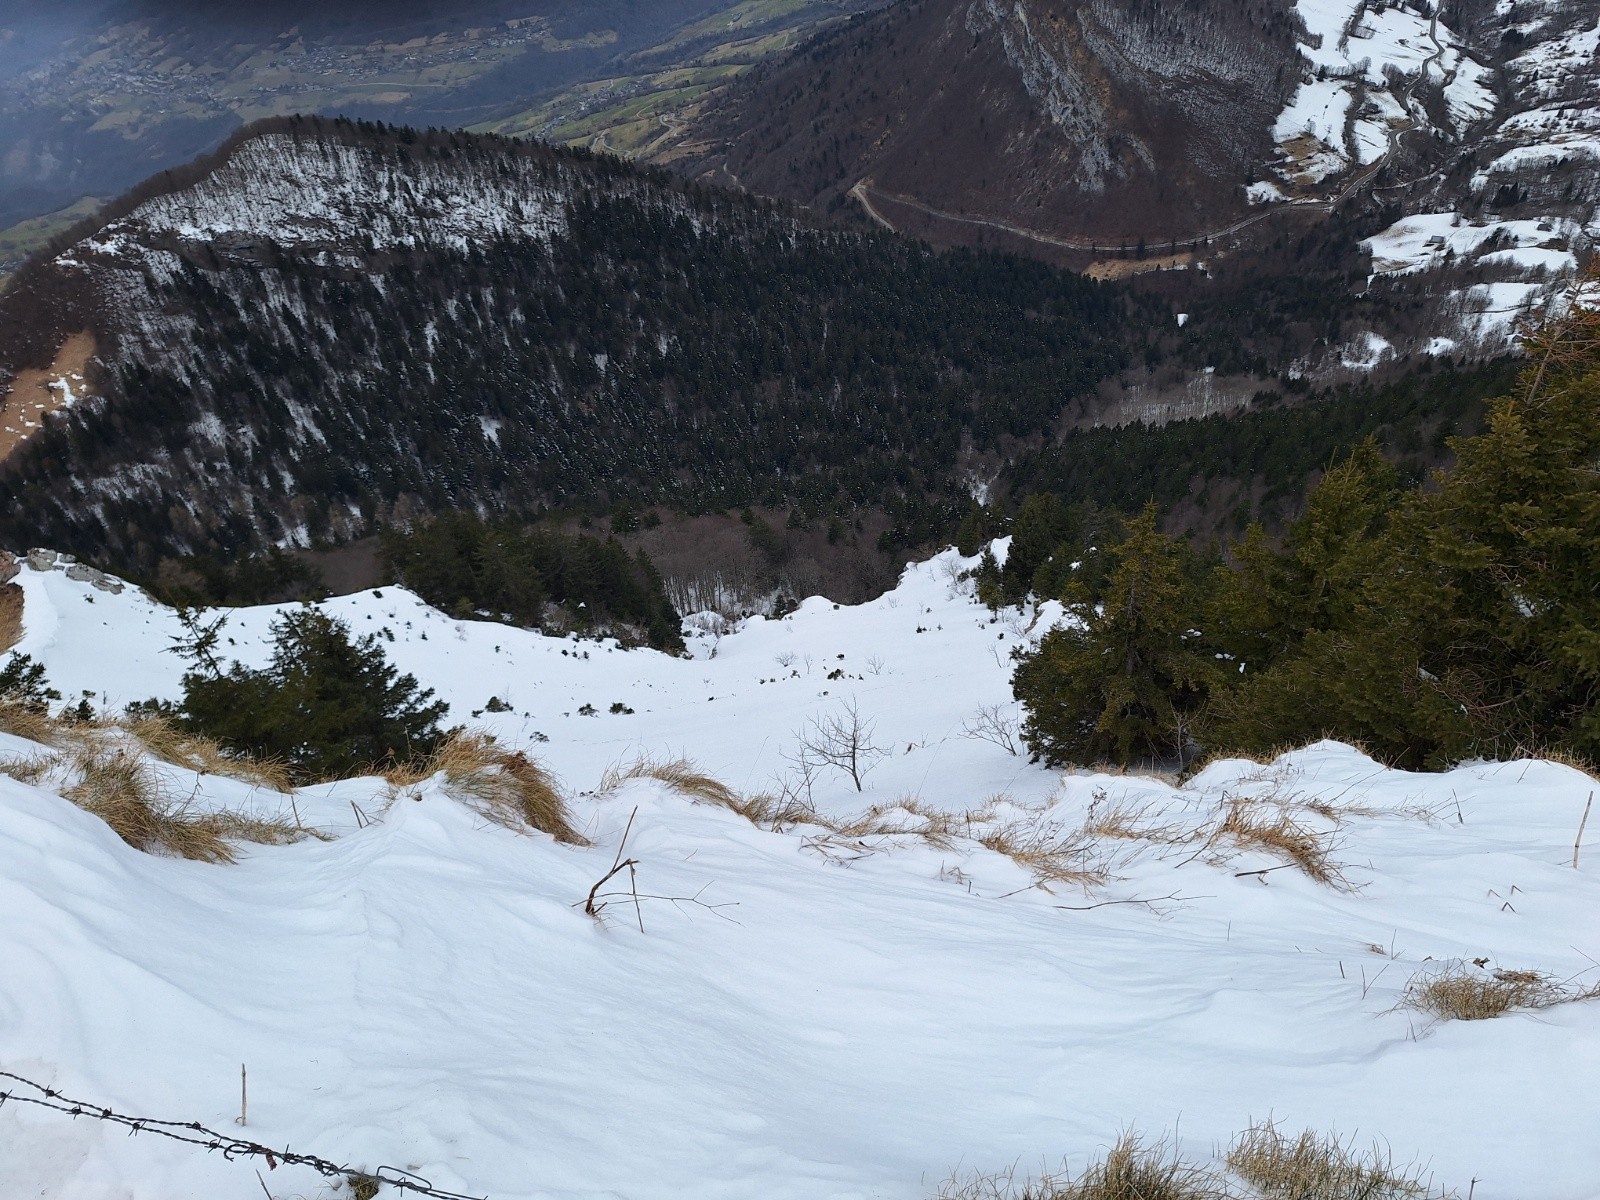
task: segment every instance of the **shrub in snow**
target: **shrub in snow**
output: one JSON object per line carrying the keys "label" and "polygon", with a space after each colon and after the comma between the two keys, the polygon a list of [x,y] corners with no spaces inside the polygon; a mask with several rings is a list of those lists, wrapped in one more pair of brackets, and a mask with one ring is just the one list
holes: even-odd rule
{"label": "shrub in snow", "polygon": [[215,626],[187,648],[197,667],[183,677],[184,699],[171,715],[185,728],[212,737],[230,750],[284,763],[299,781],[333,777],[429,754],[441,739],[438,722],[448,708],[410,674],[401,675],[390,665],[373,634],[353,641],[347,624],[308,606],[280,615],[271,626],[275,646],[268,667],[255,671],[236,663],[222,672],[213,659]]}

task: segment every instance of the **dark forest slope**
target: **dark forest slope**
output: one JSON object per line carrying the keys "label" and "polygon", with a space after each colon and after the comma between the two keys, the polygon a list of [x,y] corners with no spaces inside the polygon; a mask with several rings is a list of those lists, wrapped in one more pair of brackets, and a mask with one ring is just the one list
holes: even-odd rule
{"label": "dark forest slope", "polygon": [[942,255],[897,238],[812,229],[772,203],[708,191],[602,159],[498,139],[293,119],[256,128],[207,165],[154,183],[110,210],[116,218],[27,269],[0,300],[0,378],[50,366],[71,334],[93,334],[88,393],[0,464],[0,544],[44,543],[136,568],[173,553],[230,552],[282,539],[342,538],[420,512],[456,508],[519,512],[562,501],[662,500],[691,511],[794,502],[813,512],[869,504],[911,514],[958,499],[964,461],[1046,435],[1065,406],[1123,364],[1170,315],[1116,290],[1021,259],[963,252]]}

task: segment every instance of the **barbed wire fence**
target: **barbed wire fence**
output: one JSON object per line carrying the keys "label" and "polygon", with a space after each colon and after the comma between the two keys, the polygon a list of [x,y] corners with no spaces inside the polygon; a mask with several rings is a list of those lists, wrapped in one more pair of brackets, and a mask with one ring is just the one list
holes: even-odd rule
{"label": "barbed wire fence", "polygon": [[[229,1162],[253,1158],[263,1159],[272,1170],[281,1164],[308,1168],[327,1178],[339,1178],[355,1186],[383,1186],[439,1200],[488,1200],[483,1197],[436,1188],[423,1177],[387,1164],[370,1170],[339,1164],[319,1156],[271,1147],[209,1128],[199,1123],[130,1116],[96,1104],[68,1098],[52,1088],[8,1071],[0,1071],[0,1110],[9,1102],[53,1110],[75,1118],[87,1118],[126,1127],[130,1135],[152,1134],[219,1153]],[[19,1085],[36,1094],[19,1094],[14,1085]]]}

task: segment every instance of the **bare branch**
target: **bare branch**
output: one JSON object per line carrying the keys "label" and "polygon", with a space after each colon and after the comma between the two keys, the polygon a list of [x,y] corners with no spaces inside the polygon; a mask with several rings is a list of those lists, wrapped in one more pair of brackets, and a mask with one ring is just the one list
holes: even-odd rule
{"label": "bare branch", "polygon": [[809,719],[806,727],[798,731],[799,753],[796,763],[832,767],[848,775],[859,793],[863,789],[862,780],[879,761],[890,754],[889,748],[874,743],[872,738],[876,722],[863,718],[854,698],[843,702],[837,712]]}

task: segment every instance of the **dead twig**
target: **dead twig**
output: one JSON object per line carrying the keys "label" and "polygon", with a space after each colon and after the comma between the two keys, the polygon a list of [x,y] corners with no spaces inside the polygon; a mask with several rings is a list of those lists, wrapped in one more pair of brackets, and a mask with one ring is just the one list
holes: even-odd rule
{"label": "dead twig", "polygon": [[1153,898],[1135,898],[1111,900],[1107,900],[1084,906],[1052,905],[1056,909],[1072,911],[1087,911],[1107,906],[1118,905],[1131,905],[1152,906],[1165,902],[1173,902],[1182,903],[1184,898],[1176,892],[1165,896]]}
{"label": "dead twig", "polygon": [[[600,897],[600,889],[608,882],[623,870],[628,870],[635,880],[634,892],[636,897],[636,876],[637,860],[632,858],[624,859],[623,855],[637,811],[636,805],[630,815],[611,868],[591,888],[584,902],[584,910],[587,915],[599,919],[600,911],[604,906],[603,902],[597,906],[596,902]],[[640,928],[643,933],[642,914],[640,914]]]}

